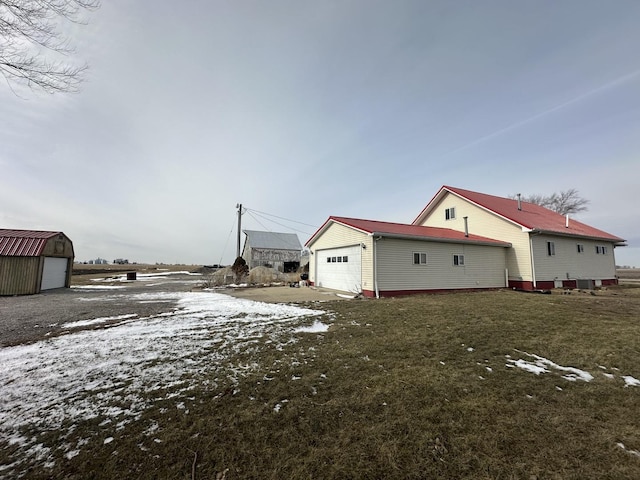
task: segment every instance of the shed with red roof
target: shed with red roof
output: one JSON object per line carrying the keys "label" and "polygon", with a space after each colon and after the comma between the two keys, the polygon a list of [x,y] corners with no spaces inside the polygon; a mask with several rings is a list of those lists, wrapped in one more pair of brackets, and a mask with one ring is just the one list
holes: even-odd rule
{"label": "shed with red roof", "polygon": [[42,290],[69,287],[71,278],[74,254],[72,241],[63,233],[51,231],[21,230],[0,229],[0,295],[16,295],[40,293]]}

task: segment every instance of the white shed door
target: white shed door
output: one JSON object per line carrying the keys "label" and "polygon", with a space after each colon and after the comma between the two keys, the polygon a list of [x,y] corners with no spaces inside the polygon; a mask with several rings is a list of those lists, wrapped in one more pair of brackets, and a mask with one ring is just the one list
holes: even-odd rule
{"label": "white shed door", "polygon": [[317,278],[316,286],[337,290],[358,293],[362,291],[361,258],[361,245],[316,251],[317,270],[316,274]]}
{"label": "white shed door", "polygon": [[44,263],[41,290],[45,290],[65,287],[66,283],[67,268],[68,262],[68,258],[44,257]]}

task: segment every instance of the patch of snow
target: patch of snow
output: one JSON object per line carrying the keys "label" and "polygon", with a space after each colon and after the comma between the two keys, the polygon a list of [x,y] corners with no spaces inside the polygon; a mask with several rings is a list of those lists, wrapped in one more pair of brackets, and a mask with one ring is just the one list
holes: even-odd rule
{"label": "patch of snow", "polygon": [[123,286],[119,286],[97,285],[73,285],[69,288],[81,290],[113,290],[124,289],[127,287]]}
{"label": "patch of snow", "polygon": [[473,352],[474,350],[474,348],[472,347],[468,347],[466,350],[469,352]]}
{"label": "patch of snow", "polygon": [[[255,350],[257,339],[271,340],[276,345],[296,341],[290,336],[297,325],[324,312],[291,305],[262,303],[215,293],[191,292],[117,295],[112,299],[176,301],[176,310],[152,317],[134,319],[106,329],[77,331],[31,344],[0,348],[0,387],[2,391],[0,402],[0,442],[15,442],[22,462],[27,461],[29,449],[38,444],[36,437],[16,436],[21,430],[42,431],[60,430],[60,443],[82,422],[93,419],[101,426],[109,425],[117,431],[140,418],[145,409],[155,402],[178,396],[177,403],[188,398],[190,391],[198,387],[216,388],[218,377],[226,381],[249,373],[259,365],[229,365],[229,357]],[[67,447],[67,459],[80,454],[81,445]],[[10,477],[21,468],[19,464],[11,471],[3,471]]]}
{"label": "patch of snow", "polygon": [[112,437],[108,437],[104,440],[103,444],[105,444],[105,445],[110,443],[113,442],[114,438]]}
{"label": "patch of snow", "polygon": [[622,377],[625,383],[625,387],[634,386],[640,386],[640,380],[637,379],[631,376],[625,375],[622,376]]}
{"label": "patch of snow", "polygon": [[542,373],[548,373],[550,369],[558,370],[562,372],[568,372],[561,377],[569,381],[577,381],[579,380],[587,382],[591,381],[594,377],[588,372],[572,367],[567,367],[559,365],[543,357],[525,352],[519,352],[535,360],[532,361],[520,359],[517,360],[507,359],[508,363],[507,366],[514,366],[538,375]]}
{"label": "patch of snow", "polygon": [[640,452],[636,450],[628,449],[622,442],[618,442],[616,445],[623,450],[634,456],[639,457],[640,457]]}
{"label": "patch of snow", "polygon": [[108,317],[101,317],[93,319],[83,320],[61,324],[63,328],[71,328],[87,326],[107,322],[107,321],[128,319],[137,317],[139,314],[125,314],[116,316]]}
{"label": "patch of snow", "polygon": [[306,327],[297,327],[294,331],[298,333],[322,333],[328,331],[329,326],[317,320],[310,326]]}

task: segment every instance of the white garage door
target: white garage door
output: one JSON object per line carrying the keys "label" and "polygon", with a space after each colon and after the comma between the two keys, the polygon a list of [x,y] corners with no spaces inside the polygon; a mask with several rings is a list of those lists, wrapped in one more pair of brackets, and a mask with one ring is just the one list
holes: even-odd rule
{"label": "white garage door", "polygon": [[317,258],[317,285],[321,287],[350,292],[354,293],[358,293],[362,291],[361,268],[361,245],[338,248],[334,249],[322,250],[316,252]]}
{"label": "white garage door", "polygon": [[68,258],[45,257],[44,262],[41,290],[45,290],[65,287],[66,281]]}

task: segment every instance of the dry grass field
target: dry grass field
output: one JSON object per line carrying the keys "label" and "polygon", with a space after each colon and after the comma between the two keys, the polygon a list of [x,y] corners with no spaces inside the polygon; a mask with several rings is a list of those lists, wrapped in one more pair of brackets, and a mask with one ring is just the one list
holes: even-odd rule
{"label": "dry grass field", "polygon": [[[640,288],[629,285],[590,292],[544,295],[504,291],[431,295],[373,300],[350,300],[305,305],[325,311],[319,318],[331,327],[326,332],[294,334],[290,340],[275,342],[268,335],[254,334],[250,348],[227,349],[224,363],[236,373],[225,377],[204,368],[186,371],[180,380],[191,379],[193,387],[156,401],[156,391],[140,391],[148,404],[138,419],[113,432],[100,415],[67,430],[64,443],[83,446],[73,457],[60,454],[45,466],[35,461],[24,470],[24,478],[107,479],[335,479],[640,479],[640,305]],[[57,431],[21,431],[22,436],[36,435],[43,446],[54,446],[62,441]],[[0,466],[14,462],[15,446],[0,444]],[[159,358],[152,368],[171,367]]]}

